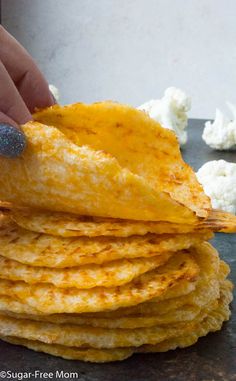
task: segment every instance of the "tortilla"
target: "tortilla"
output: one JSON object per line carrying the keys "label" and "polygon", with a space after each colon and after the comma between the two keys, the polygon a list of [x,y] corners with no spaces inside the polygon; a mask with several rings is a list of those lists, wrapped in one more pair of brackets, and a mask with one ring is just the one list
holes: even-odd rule
{"label": "tortilla", "polygon": [[146,327],[141,329],[137,328],[133,329],[108,329],[64,324],[62,325],[21,319],[17,319],[4,315],[0,315],[0,336],[10,336],[21,337],[28,340],[35,340],[44,342],[48,344],[56,344],[75,347],[86,346],[84,347],[101,348],[133,347],[139,347],[143,345],[155,345],[173,338],[187,336],[193,332],[201,330],[202,322],[206,319],[207,331],[216,330],[221,326],[223,322],[229,318],[230,313],[229,308],[229,304],[232,299],[232,284],[228,283],[221,290],[221,296],[217,304],[211,305],[201,311],[196,318],[189,322],[178,322],[178,324],[171,324],[163,326]]}
{"label": "tortilla", "polygon": [[0,294],[7,295],[17,298],[44,313],[71,313],[94,312],[134,305],[163,294],[169,289],[176,285],[182,279],[192,282],[196,281],[199,273],[199,268],[191,253],[185,252],[179,252],[178,255],[173,255],[166,264],[155,270],[150,271],[136,278],[131,282],[121,286],[108,288],[102,287],[97,287],[90,289],[67,288],[65,289],[46,284],[38,283],[32,285],[19,281],[11,281],[0,279]]}
{"label": "tortilla", "polygon": [[170,234],[172,235],[193,233],[206,234],[206,237],[201,240],[208,240],[213,232],[218,232],[231,233],[236,232],[236,217],[229,213],[222,211],[214,210],[210,211],[208,219],[202,221],[195,225],[183,224],[177,224],[160,221],[160,222],[125,220],[94,217],[90,216],[78,216],[66,213],[52,213],[52,212],[26,208],[22,209],[16,208],[7,213],[20,227],[35,232],[48,234],[56,236],[69,237],[76,237],[80,236],[93,237],[101,236],[122,237],[128,237],[134,235],[145,235],[149,233],[158,234]]}
{"label": "tortilla", "polygon": [[193,170],[182,159],[177,140],[173,132],[163,128],[144,113],[131,107],[109,102],[90,105],[77,104],[62,108],[58,107],[47,109],[33,116],[42,123],[47,114],[51,117],[48,125],[37,122],[29,122],[21,127],[29,143],[20,158],[9,159],[1,157],[0,197],[3,202],[11,202],[16,205],[36,207],[53,211],[60,211],[83,215],[109,217],[136,220],[165,221],[195,224],[200,218],[206,218],[211,208],[210,200],[205,194]]}
{"label": "tortilla", "polygon": [[200,337],[207,335],[210,332],[216,331],[221,329],[223,322],[228,320],[230,316],[229,304],[232,298],[232,283],[227,281],[226,281],[225,286],[226,288],[224,292],[224,285],[223,288],[223,295],[216,309],[210,312],[201,322],[196,324],[193,331],[186,334],[171,338],[154,345],[143,345],[137,348],[131,347],[104,349],[83,348],[71,347],[55,344],[49,344],[38,341],[24,339],[15,337],[1,336],[1,339],[10,343],[24,346],[33,350],[47,353],[67,359],[88,361],[93,362],[105,362],[122,360],[129,357],[134,353],[147,352],[162,352],[173,349],[186,347],[195,344]]}
{"label": "tortilla", "polygon": [[199,233],[172,235],[165,234],[161,235],[147,234],[144,236],[131,236],[126,238],[118,237],[60,237],[47,234],[32,232],[20,227],[11,220],[9,216],[2,216],[0,219],[0,252],[3,257],[14,260],[27,265],[42,267],[49,267],[53,269],[59,268],[72,267],[91,264],[101,264],[121,259],[132,260],[136,258],[147,258],[159,256],[160,263],[170,256],[170,252],[174,252],[189,248],[200,243],[202,240],[213,237],[211,233]]}
{"label": "tortilla", "polygon": [[60,288],[67,288],[90,289],[94,287],[114,287],[123,285],[130,282],[142,274],[159,267],[165,263],[174,254],[170,252],[166,252],[161,255],[144,258],[122,259],[98,265],[96,264],[92,264],[75,267],[56,269],[41,267],[36,267],[25,265],[13,260],[10,260],[0,256],[0,279],[4,279],[16,281],[23,281],[29,284],[36,284],[41,283],[51,284]]}

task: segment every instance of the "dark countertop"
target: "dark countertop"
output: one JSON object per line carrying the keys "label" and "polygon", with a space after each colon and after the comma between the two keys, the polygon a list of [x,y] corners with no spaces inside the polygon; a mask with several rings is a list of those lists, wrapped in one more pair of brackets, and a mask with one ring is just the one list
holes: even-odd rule
{"label": "dark countertop", "polygon": [[[234,301],[232,308],[232,316],[230,322],[226,323],[221,331],[200,339],[194,346],[184,349],[167,352],[169,353],[135,355],[129,359],[122,362],[103,364],[94,364],[75,361],[69,361],[28,350],[22,347],[14,346],[0,342],[0,381],[2,371],[22,372],[38,370],[42,372],[54,372],[54,377],[48,379],[56,380],[56,370],[67,372],[78,372],[80,381],[195,381],[236,381],[236,302]],[[201,139],[202,128],[204,124],[204,120],[189,120],[189,140],[183,154],[185,160],[197,170],[202,164],[209,160],[220,159],[236,162],[236,152],[216,152],[207,147]],[[222,258],[228,262],[231,267],[231,278],[236,284],[236,235],[217,234],[213,242],[220,253]],[[72,373],[70,378],[66,373],[63,379],[72,380],[76,379]],[[27,379],[47,379],[33,377]]]}

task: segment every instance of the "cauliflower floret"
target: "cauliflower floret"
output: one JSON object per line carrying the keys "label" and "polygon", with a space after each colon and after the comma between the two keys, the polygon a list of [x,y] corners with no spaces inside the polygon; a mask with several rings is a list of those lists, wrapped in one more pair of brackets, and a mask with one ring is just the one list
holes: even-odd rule
{"label": "cauliflower floret", "polygon": [[236,149],[236,106],[235,106],[228,102],[226,102],[233,115],[233,121],[224,116],[222,112],[218,109],[216,109],[216,114],[214,122],[206,121],[202,136],[203,139],[211,148],[219,150]]}
{"label": "cauliflower floret", "polygon": [[187,141],[187,132],[184,130],[187,126],[187,119],[188,121],[187,113],[191,107],[191,99],[181,90],[174,87],[170,87],[165,90],[163,98],[155,100],[150,100],[137,108],[148,113],[150,117],[154,119],[158,122],[164,127],[173,130],[176,134],[178,138],[180,145],[184,145]]}
{"label": "cauliflower floret", "polygon": [[51,84],[49,84],[49,89],[52,94],[57,102],[59,102],[59,100],[60,96],[59,91],[57,87]]}
{"label": "cauliflower floret", "polygon": [[200,168],[196,174],[199,181],[203,186],[205,193],[210,197],[212,204],[213,208],[220,209],[235,214],[236,210],[236,163],[228,162],[224,160],[214,160],[206,163]]}

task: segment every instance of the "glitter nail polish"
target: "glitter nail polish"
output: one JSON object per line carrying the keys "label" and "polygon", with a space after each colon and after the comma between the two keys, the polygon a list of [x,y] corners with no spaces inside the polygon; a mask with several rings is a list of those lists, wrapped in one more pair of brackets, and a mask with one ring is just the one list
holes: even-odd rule
{"label": "glitter nail polish", "polygon": [[19,156],[23,151],[26,145],[26,139],[23,133],[18,129],[6,123],[0,123],[0,156],[4,156],[6,157],[13,158]]}

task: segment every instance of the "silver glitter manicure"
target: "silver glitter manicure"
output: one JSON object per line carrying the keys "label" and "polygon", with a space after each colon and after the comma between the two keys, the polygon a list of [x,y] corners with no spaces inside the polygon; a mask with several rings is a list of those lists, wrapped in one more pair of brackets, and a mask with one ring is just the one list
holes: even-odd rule
{"label": "silver glitter manicure", "polygon": [[8,124],[4,123],[0,123],[0,156],[4,156],[10,158],[18,157],[23,151],[25,149],[26,145],[26,139],[24,134],[18,129]]}

